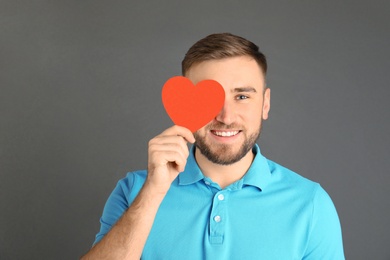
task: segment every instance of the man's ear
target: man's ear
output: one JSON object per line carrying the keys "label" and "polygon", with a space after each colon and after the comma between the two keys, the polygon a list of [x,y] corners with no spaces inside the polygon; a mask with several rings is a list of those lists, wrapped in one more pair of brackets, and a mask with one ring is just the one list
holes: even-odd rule
{"label": "man's ear", "polygon": [[268,114],[270,110],[270,102],[271,92],[270,88],[266,88],[266,90],[264,92],[263,98],[263,102],[262,119],[264,120],[268,119]]}

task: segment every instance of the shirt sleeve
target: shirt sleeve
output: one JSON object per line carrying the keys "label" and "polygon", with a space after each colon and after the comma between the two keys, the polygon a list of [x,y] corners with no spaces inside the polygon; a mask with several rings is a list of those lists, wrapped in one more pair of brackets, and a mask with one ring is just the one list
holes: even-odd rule
{"label": "shirt sleeve", "polygon": [[133,174],[128,174],[126,178],[120,180],[110,195],[104,207],[103,213],[100,219],[100,230],[96,236],[93,245],[97,244],[111,229],[112,227],[119,219],[127,209],[130,204],[129,200],[130,192],[134,186],[135,178]]}
{"label": "shirt sleeve", "polygon": [[308,260],[320,259],[339,260],[345,259],[344,255],[341,228],[339,219],[334,205],[331,199],[324,189],[319,185],[313,200],[313,214],[306,253],[303,259]]}

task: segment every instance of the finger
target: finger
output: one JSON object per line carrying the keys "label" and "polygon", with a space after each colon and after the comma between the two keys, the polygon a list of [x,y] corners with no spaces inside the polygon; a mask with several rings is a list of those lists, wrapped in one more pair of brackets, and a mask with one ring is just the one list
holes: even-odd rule
{"label": "finger", "polygon": [[181,156],[182,158],[187,159],[189,152],[188,147],[184,144],[185,145],[175,142],[177,143],[150,143],[149,148],[149,154],[153,156],[153,155],[157,155],[160,157],[164,157],[164,153],[169,153],[174,152]]}
{"label": "finger", "polygon": [[195,141],[195,139],[193,133],[188,129],[184,127],[176,125],[173,126],[167,129],[160,134],[161,136],[174,135],[182,136],[187,142],[194,143]]}
{"label": "finger", "polygon": [[[177,150],[167,149],[152,149],[149,153],[149,165],[153,168],[157,168],[161,166],[165,166],[168,164],[172,163],[176,165],[175,167],[180,171],[184,170],[184,168],[186,164],[187,156],[185,155],[180,151],[176,149]],[[158,146],[160,145],[156,145],[154,146]]]}
{"label": "finger", "polygon": [[179,136],[158,136],[149,141],[149,147],[150,147],[155,144],[162,145],[167,145],[167,149],[170,145],[175,146],[170,149],[179,149],[188,152],[188,149],[187,142],[183,137]]}

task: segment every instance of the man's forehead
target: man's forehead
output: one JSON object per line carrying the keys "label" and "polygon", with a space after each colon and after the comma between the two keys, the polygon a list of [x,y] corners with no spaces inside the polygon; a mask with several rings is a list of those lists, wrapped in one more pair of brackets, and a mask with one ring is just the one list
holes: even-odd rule
{"label": "man's forehead", "polygon": [[190,67],[185,76],[187,77],[195,84],[202,80],[211,79],[218,81],[223,85],[230,85],[230,88],[241,88],[241,89],[250,87],[254,88],[254,84],[258,85],[259,82],[265,82],[265,77],[263,71],[254,59],[248,56],[239,56],[223,59],[202,61]]}

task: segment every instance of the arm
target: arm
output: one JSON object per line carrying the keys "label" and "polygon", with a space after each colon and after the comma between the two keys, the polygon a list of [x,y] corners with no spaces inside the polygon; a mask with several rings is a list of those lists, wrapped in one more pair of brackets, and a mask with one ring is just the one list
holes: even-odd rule
{"label": "arm", "polygon": [[173,126],[154,138],[149,142],[148,155],[148,175],[144,185],[131,205],[104,238],[91,249],[82,259],[140,259],[145,244],[153,224],[156,214],[161,203],[169,189],[172,182],[185,167],[187,158],[189,154],[187,142],[193,143],[195,140],[192,134],[188,129],[177,126]]}

